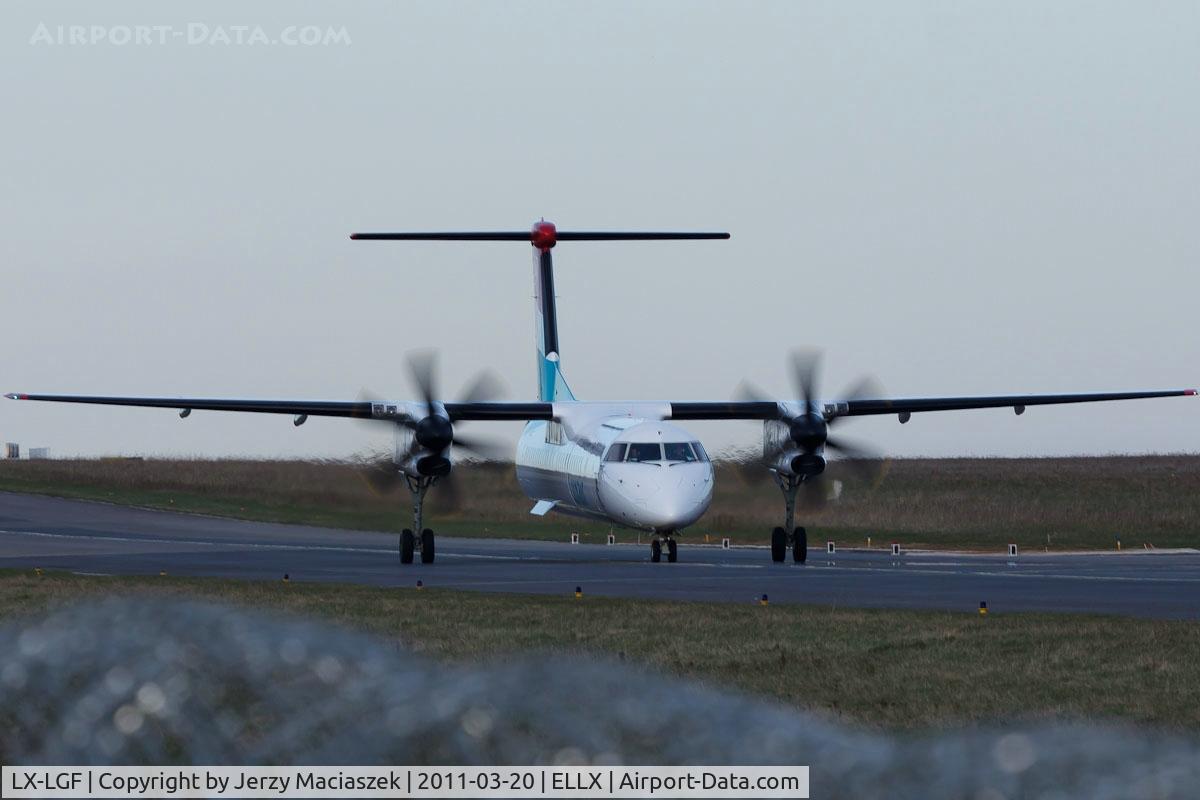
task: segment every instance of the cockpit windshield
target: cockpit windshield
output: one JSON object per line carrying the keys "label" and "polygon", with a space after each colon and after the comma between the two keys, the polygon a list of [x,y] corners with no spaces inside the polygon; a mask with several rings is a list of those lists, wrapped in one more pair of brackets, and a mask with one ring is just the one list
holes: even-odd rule
{"label": "cockpit windshield", "polygon": [[661,461],[663,458],[661,447],[659,443],[630,443],[628,450],[627,461],[632,462],[638,462]]}
{"label": "cockpit windshield", "polygon": [[603,459],[607,462],[650,462],[685,463],[704,462],[708,461],[708,456],[699,442],[631,443],[613,443]]}
{"label": "cockpit windshield", "polygon": [[624,461],[627,449],[627,443],[615,443],[610,448],[605,458],[605,462],[619,462]]}
{"label": "cockpit windshield", "polygon": [[669,462],[693,462],[699,460],[690,443],[682,442],[668,442],[663,444],[665,453],[665,460]]}

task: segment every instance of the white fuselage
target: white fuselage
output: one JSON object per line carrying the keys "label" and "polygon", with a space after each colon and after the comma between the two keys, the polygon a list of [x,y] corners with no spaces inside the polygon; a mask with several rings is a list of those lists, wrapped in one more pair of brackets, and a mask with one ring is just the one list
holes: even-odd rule
{"label": "white fuselage", "polygon": [[563,422],[530,421],[521,436],[516,453],[517,480],[531,499],[553,503],[553,510],[612,522],[623,526],[672,533],[697,521],[709,507],[713,489],[713,467],[697,438],[681,428],[663,421],[622,414],[572,414],[564,407]]}

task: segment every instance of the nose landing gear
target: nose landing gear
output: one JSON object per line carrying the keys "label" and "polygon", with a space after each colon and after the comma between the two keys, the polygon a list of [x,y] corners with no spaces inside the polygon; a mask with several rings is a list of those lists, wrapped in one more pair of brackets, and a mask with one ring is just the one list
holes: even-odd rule
{"label": "nose landing gear", "polygon": [[[435,562],[435,535],[432,529],[421,527],[423,516],[423,503],[426,492],[438,481],[438,476],[426,476],[414,477],[406,475],[406,481],[413,499],[414,529],[405,528],[401,534],[399,548],[400,564],[410,564],[414,562],[415,554],[419,552],[421,563],[428,564]],[[415,529],[421,532],[419,537],[413,533]]]}
{"label": "nose landing gear", "polygon": [[676,541],[671,533],[667,533],[655,536],[651,543],[651,562],[658,563],[661,561],[664,541],[666,546],[668,563],[676,563],[678,556],[678,546]]}

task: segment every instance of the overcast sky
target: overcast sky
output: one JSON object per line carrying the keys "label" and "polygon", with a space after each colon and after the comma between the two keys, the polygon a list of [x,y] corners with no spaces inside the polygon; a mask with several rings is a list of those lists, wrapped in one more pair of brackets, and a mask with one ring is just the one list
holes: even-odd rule
{"label": "overcast sky", "polygon": [[[786,353],[797,345],[825,350],[827,395],[871,372],[893,396],[1170,388],[1200,385],[1196,306],[1200,287],[1200,5],[1193,2],[697,3],[4,3],[0,8],[0,84],[3,88],[0,294],[5,316],[0,391],[355,399],[363,389],[392,397],[412,396],[403,368],[406,350],[438,347],[448,396],[485,365],[505,376],[515,400],[535,396],[530,248],[521,244],[351,243],[352,230],[525,228],[542,215],[564,228],[727,229],[727,243],[564,243],[555,250],[563,369],[580,399],[728,399],[742,377],[787,396]],[[846,429],[896,455],[1194,452],[1200,449],[1200,402],[1174,399],[1093,406],[917,415],[903,427],[893,417],[847,422]],[[313,419],[297,430],[287,417],[82,407],[0,401],[0,438],[65,454],[350,455],[376,435],[349,421]],[[237,44],[235,26],[259,26],[268,40],[309,25],[335,33],[328,45]],[[757,441],[751,423],[693,425],[713,450]],[[106,40],[71,45],[69,25],[100,26]],[[155,26],[150,43],[113,44],[137,26]]]}

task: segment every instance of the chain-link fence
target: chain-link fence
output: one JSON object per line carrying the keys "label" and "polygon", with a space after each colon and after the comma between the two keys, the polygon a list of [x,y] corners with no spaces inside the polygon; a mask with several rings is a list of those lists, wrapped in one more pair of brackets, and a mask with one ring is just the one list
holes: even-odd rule
{"label": "chain-link fence", "polygon": [[[0,630],[0,761],[12,764],[192,763],[197,764],[509,764],[600,763],[806,764],[811,766],[814,798],[1130,798],[1195,797],[1200,783],[1200,750],[1190,737],[1135,728],[1037,725],[897,736],[865,732],[752,698],[700,686],[668,674],[615,662],[535,656],[478,667],[457,667],[412,654],[393,643],[323,624],[215,605],[144,599],[112,599],[64,608],[42,617],[11,621]],[[821,676],[780,675],[782,681]]]}

